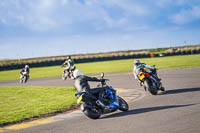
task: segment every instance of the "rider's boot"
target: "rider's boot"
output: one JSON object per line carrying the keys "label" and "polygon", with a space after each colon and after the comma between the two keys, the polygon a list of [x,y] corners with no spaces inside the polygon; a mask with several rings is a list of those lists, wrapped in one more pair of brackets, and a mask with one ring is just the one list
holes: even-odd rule
{"label": "rider's boot", "polygon": [[165,91],[165,88],[163,87],[160,88],[161,91]]}
{"label": "rider's boot", "polygon": [[145,84],[141,81],[139,81],[141,87],[142,86]]}
{"label": "rider's boot", "polygon": [[163,87],[161,82],[159,82],[159,90],[164,91],[165,91],[165,88]]}

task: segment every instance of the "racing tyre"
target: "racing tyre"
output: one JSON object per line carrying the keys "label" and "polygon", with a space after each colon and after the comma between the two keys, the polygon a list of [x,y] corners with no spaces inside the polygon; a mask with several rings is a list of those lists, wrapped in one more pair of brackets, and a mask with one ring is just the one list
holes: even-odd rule
{"label": "racing tyre", "polygon": [[66,77],[62,76],[62,79],[65,80],[66,80]]}
{"label": "racing tyre", "polygon": [[94,110],[90,108],[87,108],[84,110],[84,114],[88,117],[92,119],[97,119],[101,116],[101,112],[100,111],[95,109],[96,110]]}
{"label": "racing tyre", "polygon": [[148,90],[152,95],[157,95],[158,90],[152,86],[151,82],[147,79],[144,81],[144,84]]}
{"label": "racing tyre", "polygon": [[26,83],[28,79],[26,75],[24,78],[24,83]]}
{"label": "racing tyre", "polygon": [[119,110],[124,111],[128,111],[129,107],[126,101],[120,97],[118,95],[119,107],[120,105]]}
{"label": "racing tyre", "polygon": [[65,73],[63,73],[62,78],[64,80],[68,79],[67,78],[65,75]]}

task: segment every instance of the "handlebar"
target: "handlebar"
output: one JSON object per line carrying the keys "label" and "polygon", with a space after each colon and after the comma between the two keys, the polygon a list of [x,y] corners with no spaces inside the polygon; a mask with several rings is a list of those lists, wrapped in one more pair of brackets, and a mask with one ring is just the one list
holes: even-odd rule
{"label": "handlebar", "polygon": [[104,87],[102,86],[106,85],[106,81],[109,81],[109,79],[104,79],[104,81],[100,81],[102,82],[98,84],[97,87]]}

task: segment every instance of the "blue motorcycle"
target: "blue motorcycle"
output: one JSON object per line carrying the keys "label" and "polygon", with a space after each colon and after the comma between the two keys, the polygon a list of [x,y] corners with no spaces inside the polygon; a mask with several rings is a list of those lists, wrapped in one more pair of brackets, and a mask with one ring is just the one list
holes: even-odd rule
{"label": "blue motorcycle", "polygon": [[[83,103],[81,105],[81,109],[86,116],[92,119],[96,119],[100,118],[101,114],[110,113],[115,111],[119,109],[119,110],[124,111],[128,111],[129,107],[126,101],[117,95],[116,90],[111,87],[113,86],[110,86],[106,85],[106,82],[102,82],[100,86],[99,84],[98,87],[101,86],[99,89],[103,89],[103,93],[104,105],[106,105],[106,107],[102,105],[99,101],[100,100],[95,100],[91,97],[85,92],[79,92],[74,95],[77,97],[77,104]],[[97,91],[92,94],[98,99],[99,91]],[[102,73],[101,76],[102,80],[104,77],[104,73]],[[107,80],[109,79],[105,79],[105,81]]]}

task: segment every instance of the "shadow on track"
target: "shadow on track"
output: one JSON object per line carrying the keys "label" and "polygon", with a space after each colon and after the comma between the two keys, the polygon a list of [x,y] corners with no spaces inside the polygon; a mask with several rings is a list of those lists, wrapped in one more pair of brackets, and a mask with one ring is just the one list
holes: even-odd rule
{"label": "shadow on track", "polygon": [[166,90],[166,91],[159,94],[157,95],[164,95],[171,94],[184,93],[189,92],[200,91],[200,88],[185,88],[183,89],[178,89],[170,90]]}
{"label": "shadow on track", "polygon": [[195,104],[187,104],[185,105],[176,105],[162,106],[154,107],[142,108],[130,110],[126,112],[122,112],[116,113],[109,115],[108,115],[104,117],[101,118],[103,119],[116,117],[120,117],[129,115],[140,114],[154,111],[163,110],[174,108],[186,107],[188,106],[197,105]]}

